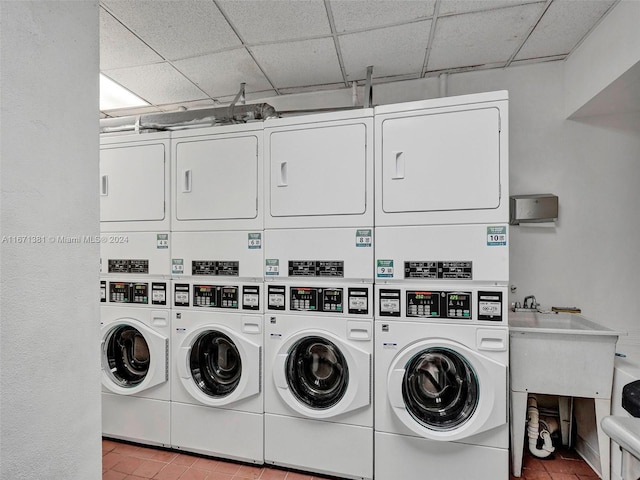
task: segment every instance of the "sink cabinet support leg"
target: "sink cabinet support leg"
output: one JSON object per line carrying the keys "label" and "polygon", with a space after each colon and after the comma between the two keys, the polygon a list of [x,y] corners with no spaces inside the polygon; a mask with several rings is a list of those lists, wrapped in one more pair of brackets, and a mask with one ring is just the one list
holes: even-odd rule
{"label": "sink cabinet support leg", "polygon": [[595,398],[594,401],[595,408],[598,443],[600,457],[601,475],[602,480],[610,480],[610,439],[603,430],[601,426],[601,422],[603,418],[611,414],[611,399]]}
{"label": "sink cabinet support leg", "polygon": [[511,391],[511,450],[512,472],[515,477],[521,477],[523,454],[525,429],[527,413],[527,406],[528,392],[519,392]]}
{"label": "sink cabinet support leg", "polygon": [[558,403],[559,411],[561,434],[562,440],[562,444],[566,446],[572,446],[570,443],[571,439],[570,434],[571,430],[572,418],[573,411],[572,413],[572,397],[564,396],[558,396]]}

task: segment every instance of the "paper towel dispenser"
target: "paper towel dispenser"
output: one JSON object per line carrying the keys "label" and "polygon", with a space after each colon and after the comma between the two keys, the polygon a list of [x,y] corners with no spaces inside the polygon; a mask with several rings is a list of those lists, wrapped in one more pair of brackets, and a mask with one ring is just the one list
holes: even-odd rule
{"label": "paper towel dispenser", "polygon": [[517,225],[527,223],[544,223],[555,222],[558,217],[558,196],[551,194],[532,194],[530,195],[515,195],[510,197],[510,225]]}

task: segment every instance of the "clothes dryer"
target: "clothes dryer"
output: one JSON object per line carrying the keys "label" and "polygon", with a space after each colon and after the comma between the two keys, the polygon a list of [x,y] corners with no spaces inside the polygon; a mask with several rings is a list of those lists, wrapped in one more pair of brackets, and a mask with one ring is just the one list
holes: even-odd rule
{"label": "clothes dryer", "polygon": [[264,124],[265,158],[265,229],[331,228],[342,227],[373,228],[373,108],[338,112],[266,120]]}
{"label": "clothes dryer", "polygon": [[501,91],[380,106],[375,108],[375,226],[507,223],[509,215],[508,124],[508,93]]}
{"label": "clothes dryer", "polygon": [[173,196],[172,231],[245,231],[259,233],[263,227],[263,122],[255,122],[246,124],[176,131],[172,133],[172,190]]}
{"label": "clothes dryer", "polygon": [[170,446],[170,379],[169,375],[170,353],[169,347],[170,331],[170,310],[168,300],[170,282],[165,280],[151,280],[147,277],[102,278],[101,283],[101,343],[102,387],[102,430],[104,436],[148,444]]}
{"label": "clothes dryer", "polygon": [[120,232],[149,231],[168,234],[171,218],[169,212],[170,200],[170,139],[169,133],[155,133],[103,135],[100,140],[100,227],[102,232]]}
{"label": "clothes dryer", "polygon": [[437,478],[473,478],[479,480],[507,479],[509,474],[508,381],[508,336],[506,304],[506,287],[443,284],[376,285],[375,352],[375,478],[381,480],[430,476]]}
{"label": "clothes dryer", "polygon": [[262,369],[263,357],[262,283],[200,279],[186,282],[176,281],[174,286],[172,318],[173,378],[171,397],[171,444],[173,448],[209,455],[262,464],[264,445]]}
{"label": "clothes dryer", "polygon": [[333,283],[320,280],[295,282],[291,280],[267,284],[267,309],[265,317],[265,463],[347,478],[362,479],[373,479],[373,418],[372,385],[373,324],[371,299],[372,286],[354,282]]}

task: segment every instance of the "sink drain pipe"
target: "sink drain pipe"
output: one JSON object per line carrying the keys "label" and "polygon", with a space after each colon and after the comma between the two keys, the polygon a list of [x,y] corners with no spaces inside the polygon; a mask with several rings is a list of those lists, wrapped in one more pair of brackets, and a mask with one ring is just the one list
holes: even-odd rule
{"label": "sink drain pipe", "polygon": [[[527,412],[528,422],[527,431],[529,447],[530,452],[535,456],[539,458],[546,458],[556,450],[552,443],[551,433],[557,429],[557,422],[553,419],[541,419],[539,413],[537,403],[537,397],[534,395],[529,395]],[[539,439],[542,439],[542,446],[538,448]],[[555,422],[556,424],[555,429],[553,423]]]}

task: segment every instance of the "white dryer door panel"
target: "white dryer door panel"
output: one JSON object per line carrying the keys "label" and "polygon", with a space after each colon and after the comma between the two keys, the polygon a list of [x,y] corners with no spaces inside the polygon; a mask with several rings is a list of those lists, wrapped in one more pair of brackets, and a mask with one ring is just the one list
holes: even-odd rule
{"label": "white dryer door panel", "polygon": [[259,140],[255,135],[240,137],[215,138],[204,140],[178,142],[176,146],[175,172],[176,192],[176,221],[247,219],[255,219],[258,215],[259,184],[258,159]]}
{"label": "white dryer door panel", "polygon": [[507,223],[509,214],[508,161],[508,101],[505,91],[449,98],[378,107],[375,112],[376,140],[376,226],[399,225],[481,223]]}
{"label": "white dryer door panel", "polygon": [[[138,222],[161,221],[166,218],[165,169],[167,149],[164,143],[120,146],[116,145],[102,148],[100,154],[100,208],[101,222]],[[125,228],[131,230],[138,228]]]}
{"label": "white dryer door panel", "polygon": [[373,123],[371,117],[338,122],[322,122],[265,129],[266,154],[269,171],[267,181],[268,214],[265,220],[267,228],[322,226],[341,226],[354,225],[372,218],[373,171],[372,138]]}

